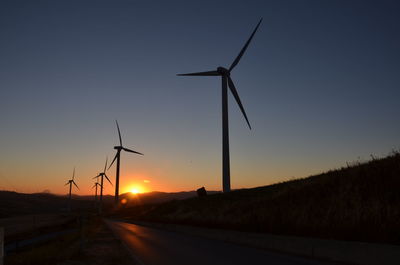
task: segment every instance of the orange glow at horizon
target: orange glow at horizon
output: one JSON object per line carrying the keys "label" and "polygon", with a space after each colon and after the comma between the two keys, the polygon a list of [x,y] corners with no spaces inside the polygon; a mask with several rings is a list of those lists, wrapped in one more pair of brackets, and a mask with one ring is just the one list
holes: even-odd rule
{"label": "orange glow at horizon", "polygon": [[130,190],[130,191],[132,194],[136,194],[141,193],[139,189],[135,187]]}
{"label": "orange glow at horizon", "polygon": [[121,193],[126,193],[128,192],[133,194],[137,194],[144,193],[149,191],[149,189],[148,187],[144,187],[144,185],[137,184],[137,182],[133,182],[135,183],[130,183],[125,185],[122,187],[121,188]]}
{"label": "orange glow at horizon", "polygon": [[146,172],[138,172],[134,173],[129,173],[123,176],[122,176],[120,184],[120,194],[125,193],[137,194],[144,193],[148,192],[152,190],[152,188],[150,184],[151,180],[151,175]]}

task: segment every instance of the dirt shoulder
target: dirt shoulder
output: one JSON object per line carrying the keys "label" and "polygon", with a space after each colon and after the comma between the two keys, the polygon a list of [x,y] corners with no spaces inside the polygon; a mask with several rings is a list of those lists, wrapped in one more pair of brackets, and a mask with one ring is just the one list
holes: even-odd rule
{"label": "dirt shoulder", "polygon": [[106,225],[102,221],[96,232],[92,238],[88,240],[86,246],[81,254],[77,255],[77,263],[60,263],[60,265],[74,264],[97,265],[123,265],[134,264],[133,260],[128,252],[119,240],[115,238],[115,237]]}

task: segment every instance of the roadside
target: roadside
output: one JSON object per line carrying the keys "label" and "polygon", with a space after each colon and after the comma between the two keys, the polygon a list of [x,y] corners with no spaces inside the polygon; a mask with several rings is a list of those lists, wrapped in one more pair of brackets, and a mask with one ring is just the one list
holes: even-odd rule
{"label": "roadside", "polygon": [[135,264],[127,251],[119,240],[114,237],[112,233],[104,224],[101,218],[92,216],[81,231],[62,236],[34,247],[23,249],[16,254],[6,256],[5,264],[12,265],[25,265],[29,264],[42,265],[102,265],[122,265]]}
{"label": "roadside", "polygon": [[95,232],[88,241],[87,244],[82,253],[78,254],[69,261],[59,263],[59,265],[70,265],[74,264],[91,265],[130,265],[135,264],[128,252],[122,244],[120,240],[115,238],[115,237],[108,227],[107,228],[103,221],[100,221],[100,223],[97,227]]}
{"label": "roadside", "polygon": [[0,227],[4,227],[4,236],[6,242],[18,241],[22,239],[32,238],[37,236],[70,228],[72,226],[76,223],[77,215],[69,214],[39,214],[35,215],[28,215],[12,217],[4,218],[0,218]]}

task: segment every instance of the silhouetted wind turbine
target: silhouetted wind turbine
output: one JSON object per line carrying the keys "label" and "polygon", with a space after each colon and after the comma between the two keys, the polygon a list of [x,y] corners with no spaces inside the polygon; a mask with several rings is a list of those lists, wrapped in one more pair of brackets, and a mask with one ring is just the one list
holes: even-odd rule
{"label": "silhouetted wind turbine", "polygon": [[101,185],[97,180],[94,185],[93,184],[92,189],[95,188],[95,207],[97,204],[97,194],[98,186],[102,186]]}
{"label": "silhouetted wind turbine", "polygon": [[[110,180],[106,174],[106,171],[108,159],[107,157],[106,160],[105,166],[103,172],[99,173],[96,177],[93,177],[98,179],[99,177],[101,178],[100,181],[101,181],[99,185],[100,185],[100,195],[99,212],[103,211],[102,210],[102,206],[103,188],[103,181],[104,177],[106,178],[108,182],[112,185],[111,181]],[[97,181],[98,183],[98,180]]]}
{"label": "silhouetted wind turbine", "polygon": [[134,154],[144,155],[141,153],[124,147],[123,148],[121,135],[117,119],[116,122],[119,138],[120,145],[118,146],[114,146],[114,149],[118,150],[112,162],[109,167],[110,169],[115,160],[117,160],[116,171],[115,198],[115,203],[118,204],[119,198],[119,180],[120,162],[121,150],[123,150],[127,152],[136,153]]}
{"label": "silhouetted wind turbine", "polygon": [[230,76],[231,72],[236,66],[245,52],[248,46],[256,32],[262,20],[261,18],[260,20],[242,49],[229,68],[229,69],[220,66],[215,70],[211,71],[201,72],[182,74],[178,74],[178,76],[221,76],[222,82],[222,128],[223,148],[222,152],[223,160],[223,192],[230,192],[230,169],[229,146],[229,136],[228,113],[228,99],[227,84],[230,90],[236,101],[250,129],[251,127],[245,111],[240,99],[236,88]]}
{"label": "silhouetted wind turbine", "polygon": [[74,166],[72,179],[68,180],[68,182],[64,185],[69,185],[69,209],[71,212],[71,200],[72,188],[72,184],[74,184],[79,191],[79,188],[75,182],[74,180],[75,172],[75,168]]}

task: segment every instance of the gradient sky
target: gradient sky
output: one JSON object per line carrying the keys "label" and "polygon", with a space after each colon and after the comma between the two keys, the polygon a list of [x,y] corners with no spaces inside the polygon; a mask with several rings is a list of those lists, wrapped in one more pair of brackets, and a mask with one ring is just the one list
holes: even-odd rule
{"label": "gradient sky", "polygon": [[[175,191],[190,190],[204,186],[209,190],[221,190],[221,80],[217,77],[176,77],[177,73],[212,70],[219,66],[229,67],[249,36],[260,17],[264,19],[250,46],[232,75],[253,128],[249,130],[233,98],[229,95],[230,121],[231,175],[232,188],[253,187],[306,176],[342,166],[351,161],[368,159],[371,154],[382,156],[399,147],[400,131],[399,85],[400,81],[400,4],[395,1],[129,1],[0,1],[0,99],[0,189],[15,190],[19,192],[40,192],[46,190],[60,194],[68,193],[64,183],[69,179],[75,165],[80,194],[91,194],[92,177],[102,170],[107,155],[112,160],[118,139],[114,120],[118,118],[125,146],[144,153],[144,157],[122,153],[121,184],[122,193],[139,184],[143,190]],[[107,172],[114,182],[115,167]],[[114,190],[106,185],[106,194]]]}

